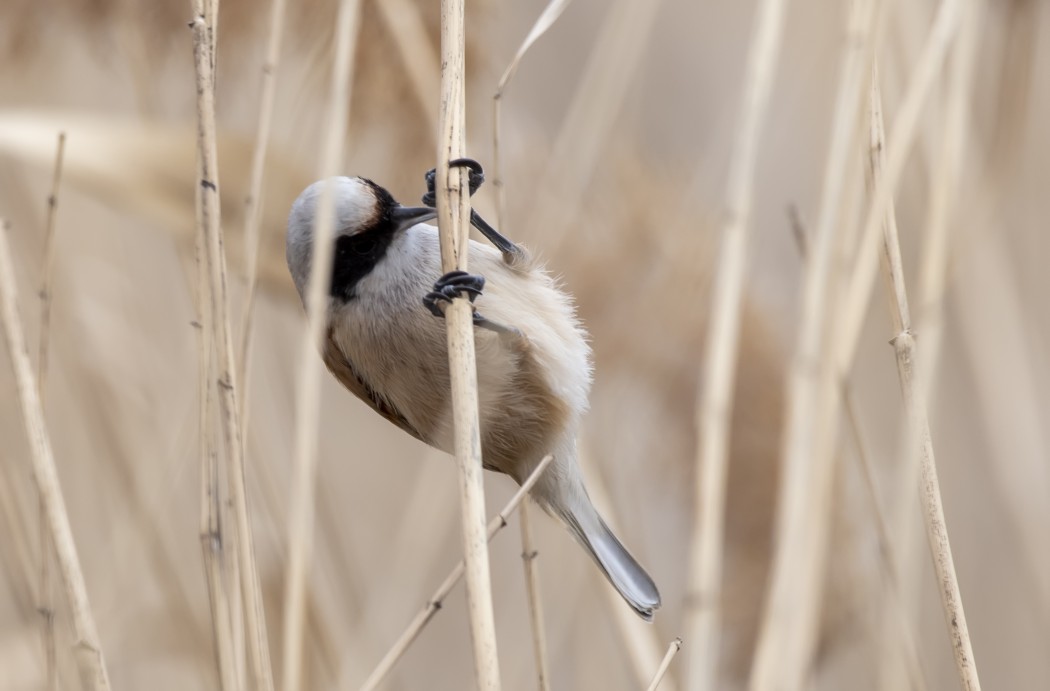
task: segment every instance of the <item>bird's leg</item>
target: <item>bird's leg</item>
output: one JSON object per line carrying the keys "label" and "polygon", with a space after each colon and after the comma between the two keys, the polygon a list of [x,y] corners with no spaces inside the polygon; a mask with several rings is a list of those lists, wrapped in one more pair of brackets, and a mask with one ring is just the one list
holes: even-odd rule
{"label": "bird's leg", "polygon": [[[465,295],[471,303],[481,294],[485,284],[485,280],[483,276],[469,274],[462,271],[452,271],[444,275],[435,282],[434,289],[423,297],[423,304],[437,317],[444,318],[447,305],[455,298]],[[473,309],[473,322],[476,327],[488,330],[517,341],[525,342],[525,336],[517,329],[488,319]]]}
{"label": "bird's leg", "polygon": [[[522,248],[504,236],[489,224],[472,208],[471,213],[471,224],[502,253],[505,264],[513,266],[518,264],[526,259],[527,254]],[[469,194],[473,195],[485,180],[483,168],[477,161],[467,158],[460,158],[450,161],[449,167],[465,167],[469,169],[468,182]],[[427,190],[421,201],[428,207],[436,207],[436,194],[435,190],[436,170],[432,169],[425,174]]]}

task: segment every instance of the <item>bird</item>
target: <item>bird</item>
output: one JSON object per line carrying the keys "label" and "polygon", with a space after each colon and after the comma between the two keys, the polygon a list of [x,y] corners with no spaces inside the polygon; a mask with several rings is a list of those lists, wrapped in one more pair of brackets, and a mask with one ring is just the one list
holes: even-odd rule
{"label": "bird", "polygon": [[[450,381],[444,310],[456,296],[467,297],[473,308],[482,460],[483,468],[508,475],[520,485],[548,453],[555,458],[530,491],[532,497],[547,513],[563,523],[626,602],[647,622],[662,603],[653,579],[612,532],[589,499],[578,459],[577,437],[588,402],[592,374],[591,351],[586,332],[577,317],[573,300],[526,248],[507,239],[471,209],[471,222],[492,245],[469,239],[468,266],[478,274],[457,271],[441,274],[438,228],[425,222],[436,218],[433,169],[425,175],[428,190],[420,207],[401,206],[387,190],[367,178],[340,176],[314,182],[292,204],[287,226],[286,257],[290,275],[305,306],[311,263],[314,226],[323,189],[329,184],[334,201],[334,247],[322,356],[329,371],[348,390],[382,416],[418,440],[449,454],[453,448]],[[472,195],[485,178],[481,165],[471,159],[457,159],[449,165],[469,167],[469,190]]]}

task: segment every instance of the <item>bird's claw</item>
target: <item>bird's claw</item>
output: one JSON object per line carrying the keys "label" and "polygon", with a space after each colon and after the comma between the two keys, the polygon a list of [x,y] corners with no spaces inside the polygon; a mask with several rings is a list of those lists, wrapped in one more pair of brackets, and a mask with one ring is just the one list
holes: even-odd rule
{"label": "bird's claw", "polygon": [[[444,275],[435,282],[434,289],[423,297],[423,303],[436,317],[444,317],[444,309],[451,301],[457,297],[465,296],[472,303],[481,294],[485,284],[485,280],[483,276],[469,274],[463,271],[452,271]],[[475,321],[479,316],[475,312]]]}
{"label": "bird's claw", "polygon": [[[476,160],[468,158],[458,158],[449,162],[449,167],[465,167],[469,169],[468,182],[469,193],[472,197],[485,180],[483,167]],[[422,203],[427,206],[436,207],[436,194],[435,190],[436,180],[436,169],[431,169],[425,175],[427,191],[422,198]]]}

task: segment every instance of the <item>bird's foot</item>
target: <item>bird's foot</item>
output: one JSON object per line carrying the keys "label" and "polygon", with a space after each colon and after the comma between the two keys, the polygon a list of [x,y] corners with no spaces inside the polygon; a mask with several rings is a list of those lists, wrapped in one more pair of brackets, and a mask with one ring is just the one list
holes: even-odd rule
{"label": "bird's foot", "polygon": [[[472,197],[485,180],[484,170],[480,163],[470,158],[458,158],[449,162],[449,167],[465,167],[469,168],[468,183],[469,193]],[[422,198],[423,204],[430,207],[436,207],[436,194],[435,190],[436,178],[436,169],[431,169],[425,175],[427,191]]]}
{"label": "bird's foot", "polygon": [[423,297],[423,303],[436,317],[443,317],[448,304],[457,297],[466,296],[471,303],[481,294],[485,284],[485,280],[483,276],[469,274],[463,271],[452,271],[444,275],[435,282],[434,289]]}
{"label": "bird's foot", "polygon": [[[484,277],[460,271],[452,271],[439,278],[434,285],[434,290],[423,296],[423,303],[431,313],[440,318],[444,318],[447,307],[455,297],[466,296],[471,303],[481,294],[485,284]],[[473,324],[477,327],[491,331],[526,348],[528,341],[517,328],[492,321],[474,309],[472,313]]]}
{"label": "bird's foot", "polygon": [[[505,263],[512,267],[519,267],[528,263],[528,254],[523,248],[501,234],[487,222],[472,208],[470,216],[471,224],[501,252]],[[467,158],[459,158],[449,162],[449,167],[465,167],[469,169],[468,185],[471,197],[485,180],[483,168],[477,161]],[[436,170],[432,169],[425,174],[427,191],[422,198],[422,203],[430,207],[436,207]]]}

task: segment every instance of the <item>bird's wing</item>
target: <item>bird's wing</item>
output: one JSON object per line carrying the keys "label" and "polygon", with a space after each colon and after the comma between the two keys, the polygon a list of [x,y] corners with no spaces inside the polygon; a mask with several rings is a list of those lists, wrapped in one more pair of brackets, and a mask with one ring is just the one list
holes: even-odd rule
{"label": "bird's wing", "polygon": [[402,414],[393,406],[381,397],[357,374],[352,365],[336,342],[332,330],[329,328],[323,352],[324,362],[333,375],[352,393],[383,417],[414,437],[426,443],[422,436]]}

